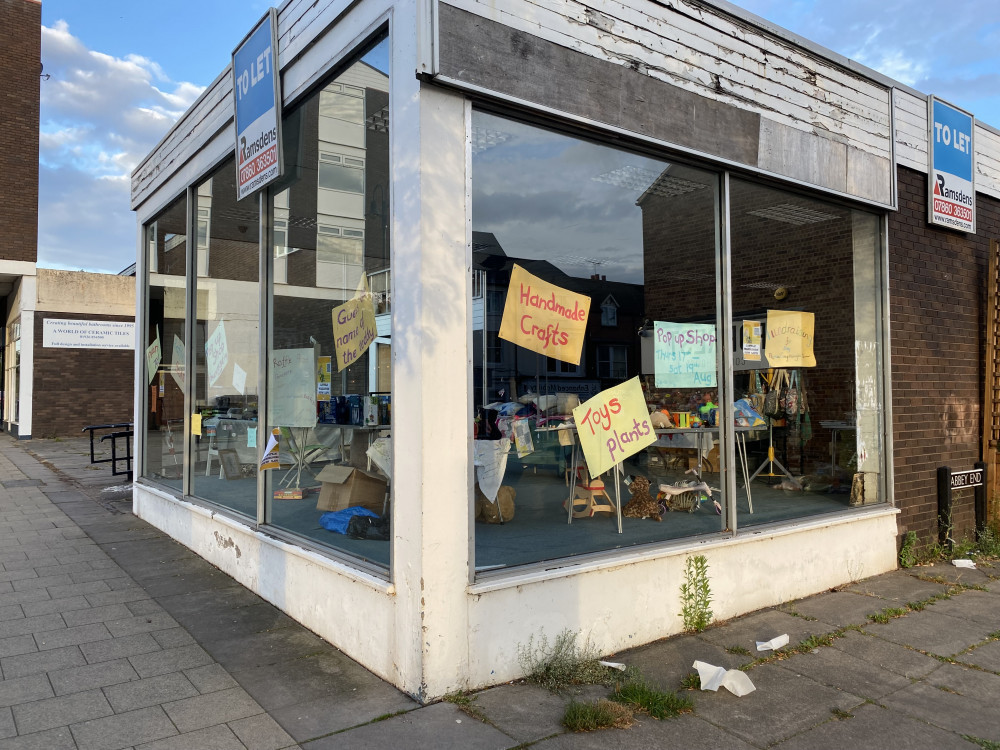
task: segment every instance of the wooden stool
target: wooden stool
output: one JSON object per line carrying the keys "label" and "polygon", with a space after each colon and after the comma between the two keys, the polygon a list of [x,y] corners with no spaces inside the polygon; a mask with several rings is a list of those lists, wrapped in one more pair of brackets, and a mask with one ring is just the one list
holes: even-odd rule
{"label": "wooden stool", "polygon": [[591,517],[598,512],[606,512],[611,513],[615,511],[615,507],[611,498],[607,492],[603,480],[597,479],[582,478],[576,485],[574,498],[572,499],[573,505],[573,518]]}

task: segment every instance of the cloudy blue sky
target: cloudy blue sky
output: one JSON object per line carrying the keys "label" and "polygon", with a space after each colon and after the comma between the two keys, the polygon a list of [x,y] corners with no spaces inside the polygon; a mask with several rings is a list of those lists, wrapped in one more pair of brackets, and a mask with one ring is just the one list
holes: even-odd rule
{"label": "cloudy blue sky", "polygon": [[[48,79],[41,82],[39,265],[117,273],[135,260],[136,221],[129,207],[129,173],[158,140],[227,64],[232,50],[270,5],[263,0],[177,0],[165,4],[130,0],[43,0],[42,60]],[[933,93],[970,111],[983,121],[1000,128],[1000,0],[878,0],[742,0],[736,5],[926,93]]]}

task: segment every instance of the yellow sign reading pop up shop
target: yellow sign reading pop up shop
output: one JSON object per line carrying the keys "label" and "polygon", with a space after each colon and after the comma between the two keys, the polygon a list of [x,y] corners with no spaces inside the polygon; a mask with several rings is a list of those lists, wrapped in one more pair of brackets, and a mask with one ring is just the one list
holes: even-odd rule
{"label": "yellow sign reading pop up shop", "polygon": [[772,367],[786,368],[803,367],[815,367],[814,340],[815,317],[813,313],[797,311],[787,311],[767,310],[765,351],[768,362]]}
{"label": "yellow sign reading pop up shop", "polygon": [[605,390],[573,410],[573,416],[590,475],[595,477],[656,441],[656,436],[638,378],[636,377],[618,386]]}
{"label": "yellow sign reading pop up shop", "polygon": [[519,266],[514,264],[498,337],[542,355],[577,365],[580,361],[590,307],[590,298],[551,284],[529,273]]}
{"label": "yellow sign reading pop up shop", "polygon": [[332,314],[332,321],[338,373],[349,366],[363,355],[376,337],[377,332],[372,298],[367,286],[367,282],[363,279],[356,297],[333,309]]}

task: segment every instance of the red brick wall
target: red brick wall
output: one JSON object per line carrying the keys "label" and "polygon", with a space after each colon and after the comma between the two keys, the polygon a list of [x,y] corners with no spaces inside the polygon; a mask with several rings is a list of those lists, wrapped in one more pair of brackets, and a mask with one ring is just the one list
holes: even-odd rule
{"label": "red brick wall", "polygon": [[37,255],[38,164],[41,4],[32,0],[0,0],[0,198],[4,206],[0,214],[0,259],[35,262]]}
{"label": "red brick wall", "polygon": [[133,320],[124,317],[71,314],[59,314],[35,312],[32,437],[80,436],[82,427],[93,424],[132,422],[134,350],[43,348],[44,318],[65,318],[77,320]]}
{"label": "red brick wall", "polygon": [[[892,332],[893,421],[896,501],[901,510],[899,532],[915,531],[923,541],[932,541],[937,535],[936,468],[945,464],[954,470],[970,469],[981,456],[981,408],[984,385],[985,329],[984,314],[989,239],[1000,238],[1000,201],[977,194],[977,232],[975,236],[930,226],[927,221],[926,174],[899,167],[899,210],[889,216],[890,311]],[[974,511],[972,490],[955,493],[953,519],[956,539],[974,531]]]}

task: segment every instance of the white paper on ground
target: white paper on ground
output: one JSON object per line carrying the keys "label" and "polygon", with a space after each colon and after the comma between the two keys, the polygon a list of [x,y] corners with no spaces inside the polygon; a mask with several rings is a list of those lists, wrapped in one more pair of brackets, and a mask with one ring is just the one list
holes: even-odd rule
{"label": "white paper on ground", "polygon": [[783,647],[789,643],[789,636],[784,634],[765,642],[756,641],[756,647],[758,651],[772,650],[776,650]]}
{"label": "white paper on ground", "polygon": [[621,671],[626,671],[626,665],[622,663],[611,662],[607,661],[599,661],[599,664],[606,667],[615,669]]}
{"label": "white paper on ground", "polygon": [[957,567],[964,568],[976,569],[976,566],[974,562],[968,559],[956,559],[952,561],[953,565]]}
{"label": "white paper on ground", "polygon": [[701,690],[717,691],[719,687],[724,687],[738,697],[745,696],[756,689],[752,682],[746,674],[736,669],[727,670],[701,661],[695,661],[692,666],[698,671],[701,684]]}

